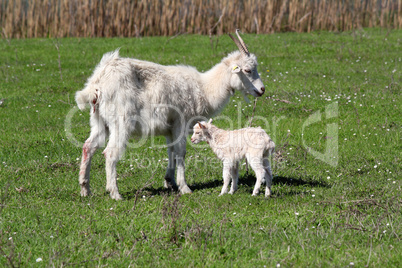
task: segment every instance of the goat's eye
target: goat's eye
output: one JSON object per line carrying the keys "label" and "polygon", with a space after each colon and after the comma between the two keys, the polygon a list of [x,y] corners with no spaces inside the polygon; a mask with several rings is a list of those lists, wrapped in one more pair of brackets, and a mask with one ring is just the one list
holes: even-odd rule
{"label": "goat's eye", "polygon": [[247,73],[251,73],[251,71],[252,70],[248,69],[243,70]]}

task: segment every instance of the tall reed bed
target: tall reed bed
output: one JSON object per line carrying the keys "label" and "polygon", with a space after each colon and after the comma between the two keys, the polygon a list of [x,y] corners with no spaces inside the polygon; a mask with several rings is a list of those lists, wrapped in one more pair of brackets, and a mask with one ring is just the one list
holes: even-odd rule
{"label": "tall reed bed", "polygon": [[341,31],[367,27],[402,28],[402,0],[279,0],[275,1],[253,0],[107,0],[2,0],[0,6],[0,26],[3,36],[9,38],[54,37],[126,37],[163,35],[167,36],[182,33],[209,34],[221,34],[227,32],[232,32],[237,28],[241,28],[244,32],[269,33],[285,31],[306,32],[317,30]]}

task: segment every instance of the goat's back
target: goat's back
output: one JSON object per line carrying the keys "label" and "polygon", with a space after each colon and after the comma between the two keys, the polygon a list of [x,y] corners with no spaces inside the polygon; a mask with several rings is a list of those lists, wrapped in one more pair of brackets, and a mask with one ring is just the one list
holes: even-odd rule
{"label": "goat's back", "polygon": [[104,119],[108,125],[114,123],[120,117],[124,117],[125,123],[131,130],[144,134],[152,133],[165,135],[176,124],[178,120],[182,123],[195,116],[204,114],[206,110],[206,101],[201,87],[200,76],[195,68],[186,66],[166,66],[146,61],[128,58],[121,58],[117,51],[105,54],[86,84],[85,89],[76,93],[76,101],[82,109],[84,104],[89,103]]}

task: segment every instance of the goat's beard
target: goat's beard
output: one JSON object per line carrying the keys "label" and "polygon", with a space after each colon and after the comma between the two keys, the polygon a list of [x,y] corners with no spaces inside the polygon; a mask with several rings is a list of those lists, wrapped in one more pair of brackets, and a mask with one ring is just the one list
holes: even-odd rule
{"label": "goat's beard", "polygon": [[243,91],[241,91],[241,92],[246,103],[250,103],[250,101],[247,95],[249,94]]}

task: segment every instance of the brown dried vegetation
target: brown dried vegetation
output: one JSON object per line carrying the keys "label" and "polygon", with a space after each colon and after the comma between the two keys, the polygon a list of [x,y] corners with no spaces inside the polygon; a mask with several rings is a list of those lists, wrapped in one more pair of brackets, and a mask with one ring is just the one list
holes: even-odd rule
{"label": "brown dried vegetation", "polygon": [[318,30],[340,31],[357,29],[363,27],[402,28],[402,0],[280,0],[276,1],[248,0],[219,0],[215,1],[197,0],[171,0],[167,1],[157,0],[5,0],[0,3],[0,27],[5,38],[60,37],[131,37],[165,35],[170,36],[182,33],[205,34],[222,34],[228,32],[233,32],[237,27],[248,33],[269,33],[286,31],[307,32]]}

